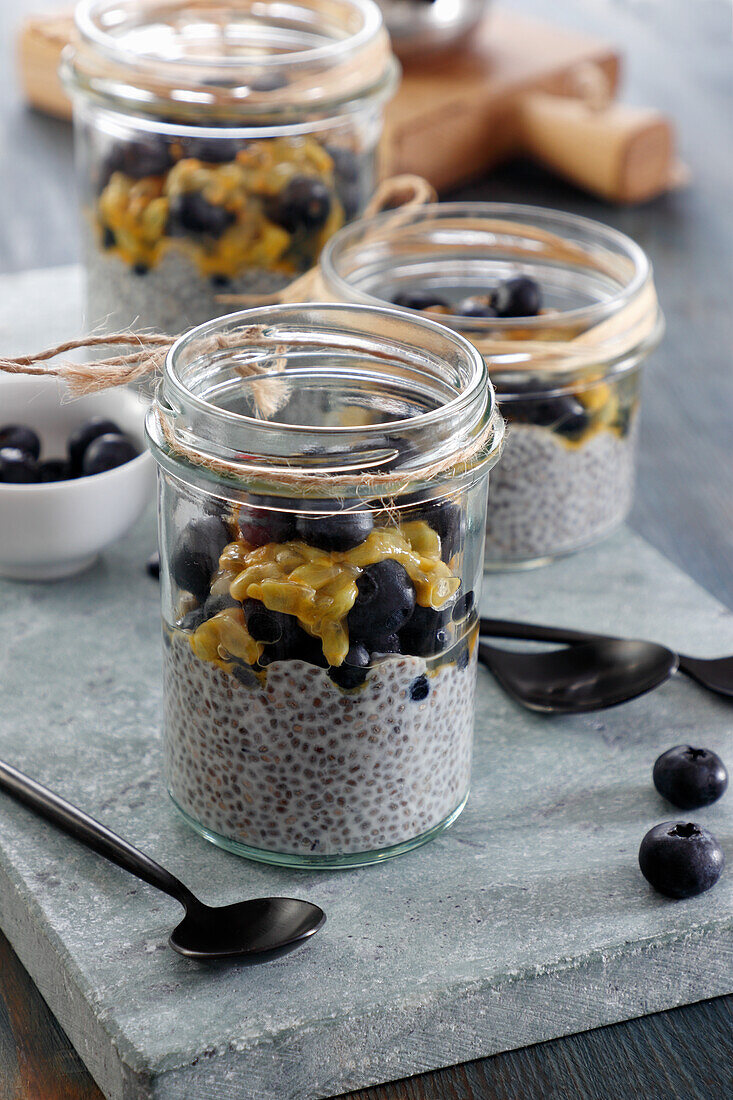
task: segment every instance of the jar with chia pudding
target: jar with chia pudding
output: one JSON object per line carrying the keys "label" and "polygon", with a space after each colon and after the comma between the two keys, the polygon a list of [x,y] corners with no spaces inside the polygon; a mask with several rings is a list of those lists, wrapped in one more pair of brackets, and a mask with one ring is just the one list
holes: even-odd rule
{"label": "jar with chia pudding", "polygon": [[314,264],[325,242],[338,228],[362,212],[375,187],[377,145],[381,134],[383,107],[397,83],[398,71],[377,5],[370,0],[220,0],[83,0],[76,10],[76,38],[61,69],[72,98],[82,202],[89,325],[108,331],[132,327],[174,334],[232,310],[223,299],[227,294],[250,295],[257,302],[276,292]]}
{"label": "jar with chia pudding", "polygon": [[168,358],[157,402],[148,412],[148,440],[158,463],[162,602],[165,657],[165,760],[170,796],[186,820],[208,840],[253,859],[293,866],[345,867],[374,862],[424,843],[453,822],[468,796],[473,732],[478,600],[481,579],[488,475],[501,447],[503,430],[484,360],[464,338],[431,320],[389,310],[337,305],[288,305],[251,309],[201,326],[177,341]]}
{"label": "jar with chia pudding", "polygon": [[362,220],[338,232],[320,258],[324,298],[367,304],[388,303],[438,319],[473,342],[485,357],[508,428],[503,457],[492,477],[487,520],[486,567],[529,567],[596,543],[622,522],[631,508],[635,473],[642,362],[658,341],[663,327],[648,259],[636,243],[617,231],[582,217],[537,208],[489,202],[430,205],[395,215]]}

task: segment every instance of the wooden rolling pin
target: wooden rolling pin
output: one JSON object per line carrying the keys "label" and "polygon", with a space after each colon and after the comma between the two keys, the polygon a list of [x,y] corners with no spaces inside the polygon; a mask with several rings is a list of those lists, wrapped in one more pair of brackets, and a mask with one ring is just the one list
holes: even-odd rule
{"label": "wooden rolling pin", "polygon": [[[499,10],[490,14],[465,51],[426,65],[406,67],[401,89],[388,107],[381,153],[382,174],[414,173],[423,176],[441,192],[483,174],[511,156],[528,155],[571,182],[607,200],[628,203],[644,201],[685,181],[685,172],[675,158],[674,130],[669,120],[657,111],[620,105],[614,101],[619,71],[619,56],[603,42]],[[61,51],[74,35],[72,16],[67,14],[32,17],[22,26],[18,44],[19,70],[26,98],[35,108],[62,118],[70,117],[70,105],[57,73]]]}

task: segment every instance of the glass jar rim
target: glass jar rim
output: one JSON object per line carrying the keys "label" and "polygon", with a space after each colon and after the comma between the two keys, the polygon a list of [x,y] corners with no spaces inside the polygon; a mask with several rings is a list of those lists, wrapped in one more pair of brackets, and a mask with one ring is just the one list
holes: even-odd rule
{"label": "glass jar rim", "polygon": [[[475,347],[463,336],[429,318],[407,316],[398,310],[336,303],[290,304],[252,308],[209,321],[178,338],[166,357],[157,408],[184,425],[183,434],[189,439],[195,434],[197,449],[215,458],[239,456],[244,470],[265,480],[280,465],[291,473],[305,453],[304,440],[344,445],[335,460],[331,449],[314,450],[303,463],[309,470],[342,476],[358,468],[341,455],[361,452],[385,450],[384,438],[408,433],[414,438],[435,439],[435,450],[420,454],[409,463],[417,475],[440,453],[451,453],[484,432],[488,441],[484,451],[477,455],[475,466],[498,456],[503,431],[486,363]],[[275,382],[286,372],[281,360],[291,347],[336,348],[340,354],[369,360],[369,369],[361,367],[364,377],[374,378],[374,361],[405,371],[409,366],[426,377],[431,365],[444,369],[439,382],[447,397],[425,413],[357,425],[290,423],[235,411],[214,403],[206,393],[198,393],[183,373],[201,368],[207,384],[212,385],[210,348],[213,337],[222,363],[245,351],[254,356],[245,339],[236,344],[237,334],[254,334],[254,348],[260,335],[269,347],[266,357],[276,362]],[[159,461],[166,451],[165,442],[149,415],[148,433]],[[238,369],[236,373],[252,381],[246,370]],[[399,484],[403,473],[392,474],[392,480]],[[226,335],[232,333],[235,343],[227,344]]]}
{"label": "glass jar rim", "polygon": [[[631,278],[604,302],[545,315],[516,318],[464,318],[457,315],[441,315],[441,322],[461,332],[468,330],[475,332],[495,329],[500,332],[518,326],[529,329],[560,327],[569,323],[597,322],[619,309],[642,290],[652,276],[652,266],[643,249],[627,235],[594,219],[550,208],[524,204],[475,201],[426,204],[412,209],[396,223],[396,228],[415,227],[428,218],[483,217],[505,219],[521,218],[559,223],[569,229],[581,229],[594,234],[600,243],[614,246],[634,265]],[[372,229],[376,230],[395,221],[394,211],[386,211],[369,218],[359,219],[342,228],[327,243],[320,257],[321,269],[328,285],[338,292],[353,295],[361,304],[382,305],[384,301],[354,286],[338,271],[339,253],[354,245],[358,235]]]}
{"label": "glass jar rim", "polygon": [[[223,51],[194,49],[200,40],[176,26],[157,50],[123,41],[122,29],[128,25],[134,33],[175,11],[175,0],[82,0],[74,13],[79,42],[64,55],[62,76],[73,89],[81,88],[133,110],[150,110],[165,104],[202,111],[227,109],[256,116],[334,107],[364,98],[389,96],[396,83],[399,67],[390,49],[381,11],[374,0],[333,0],[330,6],[310,0],[285,0],[284,4],[261,0],[223,0],[218,10],[194,0],[180,2],[192,19],[198,12],[213,22],[218,14],[229,14],[232,26],[246,16],[250,22],[239,24],[240,36],[229,35],[236,49],[229,56]],[[281,75],[291,78],[268,89],[249,85],[256,78],[276,78]],[[345,66],[354,71],[345,83],[333,79]],[[308,80],[289,93],[293,73]],[[143,75],[153,78],[150,89],[146,89]],[[215,36],[200,33],[204,44]]]}

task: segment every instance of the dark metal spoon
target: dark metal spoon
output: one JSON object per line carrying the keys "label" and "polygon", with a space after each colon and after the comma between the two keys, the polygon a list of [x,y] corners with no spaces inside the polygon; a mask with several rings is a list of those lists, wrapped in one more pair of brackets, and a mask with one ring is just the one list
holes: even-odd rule
{"label": "dark metal spoon", "polygon": [[177,900],[186,909],[186,915],[170,936],[169,945],[180,954],[201,961],[213,961],[218,959],[272,957],[295,947],[318,931],[325,922],[325,914],[317,905],[301,900],[277,897],[261,898],[221,907],[209,907],[194,896],[186,886],[160,865],[113,832],[51,791],[5,762],[0,761],[0,788],[103,857]]}
{"label": "dark metal spoon", "polygon": [[[524,640],[554,642],[573,645],[602,640],[619,640],[608,636],[562,628],[549,627],[541,625],[483,618],[480,629],[481,635]],[[733,655],[706,659],[677,654],[679,670],[710,691],[726,697],[733,698]]]}
{"label": "dark metal spoon", "polygon": [[651,690],[669,677],[676,668],[676,655],[661,646],[654,646],[649,643],[608,639],[595,641],[565,649],[538,653],[515,652],[496,648],[479,642],[479,659],[488,667],[504,690],[516,700],[530,709],[547,713],[584,713],[617,705]]}

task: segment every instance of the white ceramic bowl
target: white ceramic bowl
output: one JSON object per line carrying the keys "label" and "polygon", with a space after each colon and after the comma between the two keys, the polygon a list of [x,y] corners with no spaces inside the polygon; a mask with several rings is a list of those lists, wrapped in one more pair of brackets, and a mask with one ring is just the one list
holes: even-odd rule
{"label": "white ceramic bowl", "polygon": [[104,473],[68,481],[25,485],[0,483],[0,575],[19,580],[54,580],[75,574],[90,566],[104,548],[126,533],[154,496],[155,476],[153,459],[145,448],[143,429],[145,403],[131,390],[115,389],[73,400],[64,399],[65,388],[54,379],[19,376],[0,381],[0,424],[23,423],[35,429],[42,441],[41,459],[65,456],[68,436],[82,423],[95,416],[106,416],[116,421],[141,450],[134,460]]}

